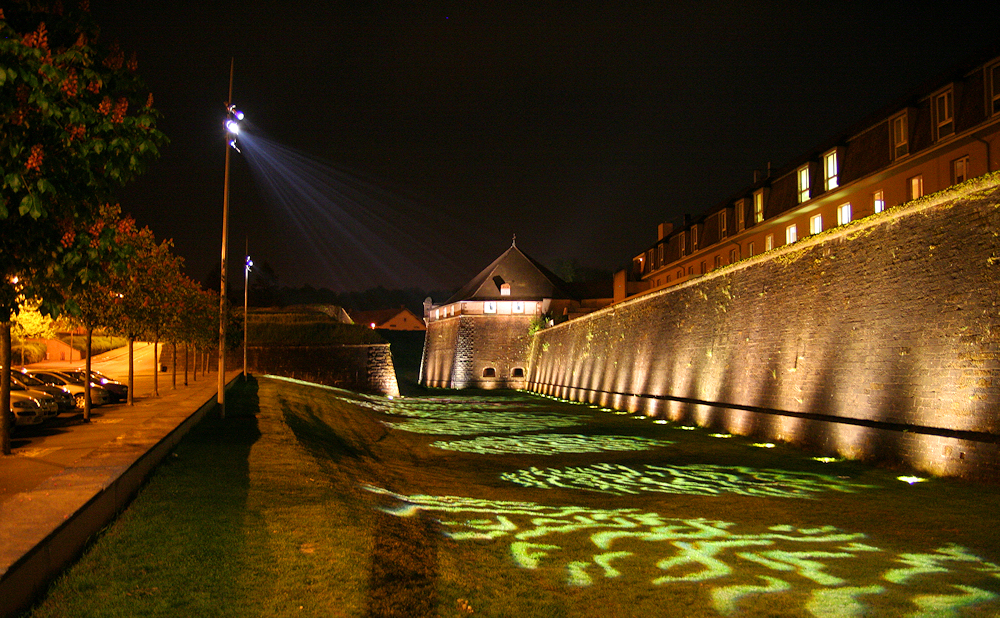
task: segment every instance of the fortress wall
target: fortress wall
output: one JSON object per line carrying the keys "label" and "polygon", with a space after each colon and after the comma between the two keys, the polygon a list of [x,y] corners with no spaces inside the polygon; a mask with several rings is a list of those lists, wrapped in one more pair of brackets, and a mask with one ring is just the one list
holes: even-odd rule
{"label": "fortress wall", "polygon": [[[534,315],[463,315],[431,322],[426,333],[421,383],[431,387],[460,388],[472,387],[479,388],[524,388],[528,369],[528,353],[531,342],[528,330]],[[485,377],[483,371],[492,367],[495,377]],[[516,378],[513,374],[516,368],[522,369],[524,377]]]}
{"label": "fortress wall", "polygon": [[399,391],[389,343],[360,345],[274,346],[248,346],[247,351],[247,371],[256,374],[269,374],[298,379],[325,385],[371,393],[397,396]]}
{"label": "fortress wall", "polygon": [[538,333],[532,345],[529,390],[697,424],[739,434],[790,442],[842,456],[905,464],[934,474],[1000,478],[1000,240],[1000,175],[994,174],[719,270],[690,282],[639,297]]}

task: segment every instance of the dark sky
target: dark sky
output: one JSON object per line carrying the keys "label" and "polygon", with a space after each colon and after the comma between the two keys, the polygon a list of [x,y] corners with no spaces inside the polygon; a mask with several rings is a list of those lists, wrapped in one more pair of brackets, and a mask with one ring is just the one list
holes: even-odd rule
{"label": "dark sky", "polygon": [[[269,198],[268,184],[289,185],[293,201],[306,194],[283,174],[253,173],[251,153],[233,154],[230,214],[230,278],[242,276],[244,238],[256,263],[269,262],[283,285],[325,287],[339,291],[377,286],[446,289],[461,286],[507,248],[516,233],[518,247],[553,268],[563,259],[612,272],[654,241],[657,223],[714,206],[751,182],[754,169],[782,165],[976,51],[997,42],[1000,10],[972,15],[960,3],[876,2],[532,2],[259,2],[91,2],[105,35],[138,54],[139,67],[163,116],[159,127],[173,140],[146,175],[119,195],[124,207],[162,238],[172,238],[192,277],[201,280],[219,263],[225,145],[222,128],[231,57],[235,62],[234,100],[246,113],[251,135],[243,150],[277,144],[311,164],[320,198],[291,208]],[[344,177],[364,182],[365,189],[351,201],[338,196]]]}

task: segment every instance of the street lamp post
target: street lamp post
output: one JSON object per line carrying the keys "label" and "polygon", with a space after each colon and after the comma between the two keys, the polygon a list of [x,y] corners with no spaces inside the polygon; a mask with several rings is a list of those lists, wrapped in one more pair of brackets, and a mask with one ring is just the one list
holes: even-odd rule
{"label": "street lamp post", "polygon": [[[247,330],[248,284],[248,277],[253,265],[252,260],[247,252],[245,262],[245,272],[244,295],[244,321],[243,330],[244,334],[243,351],[243,378],[246,382],[247,372]],[[247,242],[247,251],[248,253],[248,240]]]}
{"label": "street lamp post", "polygon": [[227,259],[229,193],[230,148],[239,151],[236,142],[236,137],[239,131],[239,122],[243,117],[232,102],[232,94],[234,61],[231,60],[231,66],[229,86],[229,97],[225,105],[227,112],[227,118],[224,125],[226,130],[226,149],[224,187],[224,200],[220,279],[220,313],[219,346],[218,402],[220,409],[220,418],[225,418],[225,345],[226,331]]}

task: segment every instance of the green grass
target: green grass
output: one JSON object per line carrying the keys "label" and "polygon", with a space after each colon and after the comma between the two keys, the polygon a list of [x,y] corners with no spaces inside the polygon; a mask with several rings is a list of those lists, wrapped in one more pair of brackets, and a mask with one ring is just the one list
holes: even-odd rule
{"label": "green grass", "polygon": [[[848,462],[820,463],[793,449],[756,447],[748,439],[713,437],[711,433],[517,393],[464,395],[446,392],[395,401],[263,378],[232,390],[224,422],[208,416],[160,467],[127,511],[103,532],[77,564],[55,583],[31,616],[719,616],[850,616],[854,602],[870,615],[995,616],[1000,610],[1000,533],[994,523],[1000,488],[936,480],[910,486],[895,479],[897,473]],[[594,444],[612,448],[605,436],[645,438],[645,450],[565,452]],[[441,448],[441,441],[460,447],[490,445],[491,454]],[[517,485],[512,478],[532,479],[536,486]]]}

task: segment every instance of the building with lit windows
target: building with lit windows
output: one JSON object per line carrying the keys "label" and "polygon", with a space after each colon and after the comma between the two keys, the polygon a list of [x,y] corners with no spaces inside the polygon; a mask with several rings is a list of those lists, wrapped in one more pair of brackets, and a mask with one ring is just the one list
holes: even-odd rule
{"label": "building with lit windows", "polygon": [[631,271],[618,276],[631,282],[630,288],[616,281],[615,301],[689,280],[713,270],[845,224],[1000,168],[1000,56],[974,61],[930,83],[779,169],[768,169],[757,181],[699,216],[659,225],[656,243],[634,258]]}

